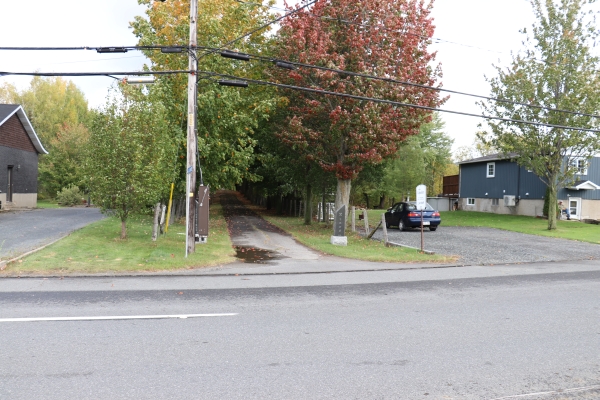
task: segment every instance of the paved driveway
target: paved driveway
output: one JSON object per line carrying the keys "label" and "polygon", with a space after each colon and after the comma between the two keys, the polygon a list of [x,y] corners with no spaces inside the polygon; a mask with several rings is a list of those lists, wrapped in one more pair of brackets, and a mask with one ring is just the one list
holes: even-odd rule
{"label": "paved driveway", "polygon": [[[600,245],[569,240],[530,235],[491,228],[473,227],[446,227],[442,225],[436,232],[424,231],[424,249],[433,251],[438,254],[457,255],[461,258],[457,262],[464,265],[517,263],[521,262],[554,261],[593,259],[600,259]],[[397,243],[420,248],[421,244],[420,229],[402,232],[392,227],[388,232],[388,240]],[[373,238],[382,239],[382,231],[380,228]]]}
{"label": "paved driveway", "polygon": [[295,241],[290,235],[267,221],[243,204],[237,192],[227,191],[219,191],[219,198],[226,219],[231,240],[237,253],[238,258],[250,263],[265,263],[283,258],[297,260],[319,260],[319,254]]}
{"label": "paved driveway", "polygon": [[12,258],[21,254],[52,242],[70,233],[104,217],[97,208],[74,207],[76,208],[43,209],[23,211],[0,212],[0,259]]}

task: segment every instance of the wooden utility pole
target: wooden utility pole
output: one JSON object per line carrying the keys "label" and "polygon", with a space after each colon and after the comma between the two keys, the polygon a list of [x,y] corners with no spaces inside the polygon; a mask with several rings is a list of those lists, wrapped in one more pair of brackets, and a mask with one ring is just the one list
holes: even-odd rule
{"label": "wooden utility pole", "polygon": [[186,258],[189,253],[195,253],[195,201],[194,194],[196,190],[196,155],[197,151],[196,132],[197,90],[197,60],[196,56],[197,40],[197,0],[191,0],[190,5],[189,61],[189,67],[190,73],[188,77],[188,111],[187,142],[187,158],[186,181],[186,206],[187,210],[186,214]]}

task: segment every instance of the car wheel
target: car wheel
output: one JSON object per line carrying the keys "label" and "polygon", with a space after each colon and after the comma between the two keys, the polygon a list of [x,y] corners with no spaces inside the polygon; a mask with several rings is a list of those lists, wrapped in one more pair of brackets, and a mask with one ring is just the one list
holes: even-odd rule
{"label": "car wheel", "polygon": [[429,230],[432,231],[436,231],[437,227],[429,227]]}
{"label": "car wheel", "polygon": [[402,220],[400,220],[398,224],[398,228],[400,231],[404,231],[406,229]]}
{"label": "car wheel", "polygon": [[385,224],[386,228],[389,229],[390,228],[390,224],[386,219]]}

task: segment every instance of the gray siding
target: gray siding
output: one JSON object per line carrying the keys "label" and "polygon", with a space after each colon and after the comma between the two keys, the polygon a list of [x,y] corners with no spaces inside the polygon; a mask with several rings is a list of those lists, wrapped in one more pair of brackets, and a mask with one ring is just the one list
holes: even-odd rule
{"label": "gray siding", "polygon": [[520,198],[537,199],[542,199],[545,194],[545,184],[533,173],[518,165],[517,163],[506,160],[495,161],[495,176],[487,178],[487,166],[488,162],[465,164],[460,165],[460,198],[496,198],[501,199],[506,195],[522,196]]}
{"label": "gray siding", "polygon": [[[592,200],[600,200],[600,190],[579,190],[561,189],[558,193],[558,199],[566,199],[570,196],[571,197],[578,197],[583,199]],[[576,176],[576,180],[586,181],[588,180],[596,184],[596,185],[600,185],[600,158],[595,157],[590,160],[587,172],[587,175],[580,175]]]}
{"label": "gray siding", "polygon": [[[524,167],[519,167],[517,163],[506,160],[495,161],[496,169],[495,178],[486,178],[487,162],[483,162],[460,165],[460,198],[503,198],[504,194],[519,196],[523,199],[544,199],[546,186],[536,174],[529,172]],[[570,196],[590,200],[600,200],[600,190],[572,190],[562,188],[557,194],[559,199],[566,199]],[[576,180],[584,181],[588,180],[600,186],[600,158],[596,157],[590,160],[586,175],[577,176]]]}
{"label": "gray siding", "polygon": [[38,154],[33,152],[25,151],[7,147],[0,146],[0,191],[6,194],[8,187],[8,165],[14,166],[13,171],[13,193],[37,193],[38,167]]}

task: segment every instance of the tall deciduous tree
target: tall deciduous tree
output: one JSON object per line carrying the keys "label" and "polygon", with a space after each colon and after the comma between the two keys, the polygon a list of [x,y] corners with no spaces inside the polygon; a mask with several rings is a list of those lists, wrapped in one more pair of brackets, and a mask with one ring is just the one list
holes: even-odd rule
{"label": "tall deciduous tree", "polygon": [[[584,0],[530,0],[537,20],[525,42],[526,50],[514,57],[509,67],[505,69],[497,67],[498,76],[490,80],[492,96],[502,99],[546,108],[530,107],[513,103],[488,101],[482,103],[483,110],[500,117],[526,120],[562,126],[589,128],[598,128],[598,120],[586,114],[597,114],[600,109],[600,81],[598,73],[598,58],[591,54],[590,47],[597,35],[593,20],[586,10],[586,4],[595,2]],[[505,153],[517,152],[519,164],[536,173],[549,188],[549,204],[556,204],[557,190],[572,180],[577,170],[570,162],[577,159],[589,159],[600,147],[599,134],[573,129],[534,126],[517,123],[489,121],[492,144]],[[556,214],[548,213],[548,230],[556,229]]]}
{"label": "tall deciduous tree", "polygon": [[[303,10],[283,21],[278,35],[279,47],[276,54],[279,58],[313,65],[434,86],[441,75],[440,67],[432,68],[435,55],[427,50],[434,28],[430,14],[432,3],[419,0],[319,0],[308,10]],[[365,165],[376,164],[396,154],[399,144],[409,136],[417,134],[421,125],[430,120],[430,112],[421,109],[301,92],[289,92],[290,114],[286,128],[280,134],[281,139],[309,159],[317,162],[324,170],[334,172],[337,178],[336,208],[348,204],[352,181]],[[291,72],[276,75],[280,81],[296,85],[361,96],[378,98],[433,107],[442,103],[436,91],[423,88],[367,79],[329,71],[302,68]]]}
{"label": "tall deciduous tree", "polygon": [[85,151],[88,144],[89,134],[88,128],[82,124],[73,125],[65,123],[56,134],[57,135],[44,145],[51,150],[48,155],[44,156],[44,161],[39,173],[39,179],[43,184],[47,193],[54,195],[63,189],[75,185],[82,188],[84,187],[82,168],[85,155]]}
{"label": "tall deciduous tree", "polygon": [[[244,179],[256,180],[250,169],[255,160],[254,149],[257,142],[253,135],[261,120],[265,120],[276,106],[271,89],[254,85],[245,89],[219,86],[211,73],[228,74],[251,78],[260,78],[265,67],[265,63],[232,60],[221,57],[218,52],[210,52],[198,49],[198,67],[199,71],[197,107],[198,153],[205,183],[215,187],[232,187]],[[197,39],[200,46],[218,48],[260,26],[270,17],[268,5],[262,6],[251,2],[245,3],[232,0],[198,0]],[[140,4],[147,4],[147,19],[139,17],[131,24],[140,45],[188,45],[190,0],[172,0],[165,2],[155,2],[151,0],[139,0]],[[160,84],[165,87],[163,101],[168,111],[167,117],[179,126],[184,133],[187,125],[187,75],[161,77]],[[145,52],[152,63],[152,68],[158,70],[184,70],[188,68],[188,54],[163,54],[159,51],[154,50]],[[229,46],[229,50],[253,53],[262,53],[268,41],[267,30],[262,30]],[[180,143],[180,155],[186,155],[185,140]],[[185,177],[185,164],[180,162],[180,176]]]}
{"label": "tall deciduous tree", "polygon": [[78,152],[82,147],[83,141],[71,142],[77,146],[68,145],[74,135],[85,141],[85,125],[88,119],[88,104],[82,91],[72,82],[59,77],[55,78],[33,77],[27,90],[19,91],[14,85],[8,84],[0,85],[0,101],[21,104],[44,146],[50,154],[39,157],[39,190],[41,194],[52,197],[64,187],[81,184],[81,176],[77,164],[79,156]]}
{"label": "tall deciduous tree", "polygon": [[110,97],[105,107],[94,116],[91,124],[89,145],[84,170],[87,184],[97,204],[101,206],[103,212],[110,211],[121,219],[121,238],[125,239],[127,235],[126,223],[130,214],[150,207],[166,195],[175,173],[176,157],[176,139],[179,139],[172,125],[167,120],[165,107],[153,97],[146,96],[134,88],[121,88],[127,94],[117,93]]}

